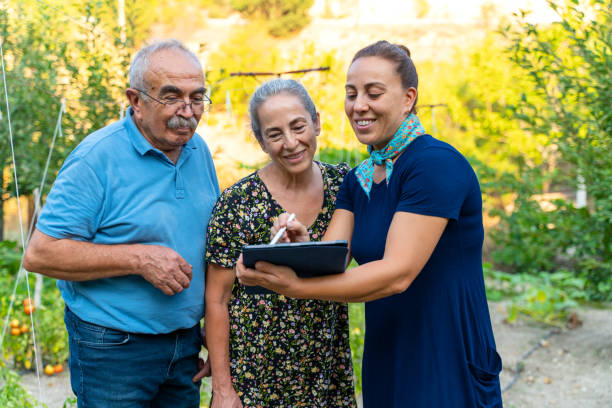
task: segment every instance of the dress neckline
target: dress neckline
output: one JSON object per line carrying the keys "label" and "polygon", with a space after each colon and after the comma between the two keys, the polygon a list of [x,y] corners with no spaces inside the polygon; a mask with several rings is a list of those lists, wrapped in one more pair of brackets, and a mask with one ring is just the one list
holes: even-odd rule
{"label": "dress neckline", "polygon": [[[328,183],[329,180],[326,169],[319,161],[313,160],[313,163],[315,163],[321,172],[321,175],[323,183],[323,191],[324,195],[322,204],[316,217],[311,225],[306,228],[311,231],[316,225],[322,215],[324,211],[327,207],[327,203],[329,198]],[[271,204],[281,210],[279,214],[283,212],[287,212],[287,210],[280,205],[269,190],[265,183],[258,173],[259,169],[252,173],[262,187],[262,189],[269,195]]]}

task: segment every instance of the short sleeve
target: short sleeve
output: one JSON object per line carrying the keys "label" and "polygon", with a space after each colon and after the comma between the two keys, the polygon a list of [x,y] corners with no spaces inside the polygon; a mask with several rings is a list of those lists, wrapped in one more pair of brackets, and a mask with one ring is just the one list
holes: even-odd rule
{"label": "short sleeve", "polygon": [[340,187],[336,197],[336,209],[342,209],[354,212],[353,191],[354,185],[356,182],[354,171],[350,171],[345,177]]}
{"label": "short sleeve", "polygon": [[206,263],[214,263],[227,268],[233,268],[233,267],[241,252],[243,246],[247,244],[247,239],[246,232],[242,227],[245,221],[243,217],[245,213],[242,209],[244,200],[241,201],[240,188],[230,187],[221,194],[214,207],[209,221],[207,233]]}
{"label": "short sleeve", "polygon": [[98,176],[82,157],[73,156],[68,158],[60,171],[56,180],[48,196],[37,223],[37,229],[47,235],[60,239],[92,240],[97,232],[104,209],[104,188],[103,184]]}
{"label": "short sleeve", "polygon": [[403,175],[400,198],[396,211],[408,212],[441,217],[451,219],[458,220],[461,208],[469,193],[477,184],[476,176],[466,159],[457,152],[451,149],[442,147],[431,147],[423,151],[415,161],[412,168]]}

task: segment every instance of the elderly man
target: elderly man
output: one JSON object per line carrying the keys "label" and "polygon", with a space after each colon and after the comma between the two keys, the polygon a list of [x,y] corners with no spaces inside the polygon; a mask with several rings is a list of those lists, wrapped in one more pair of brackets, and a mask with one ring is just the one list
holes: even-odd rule
{"label": "elderly man", "polygon": [[69,334],[71,383],[80,407],[154,407],[193,408],[199,406],[199,381],[191,381],[198,371],[198,355],[202,342],[199,325],[204,306],[204,259],[207,222],[219,191],[211,155],[204,141],[193,133],[208,104],[202,68],[196,56],[177,41],[164,41],[145,47],[135,55],[130,70],[130,88],[125,91],[131,105],[127,117],[93,133],[84,139],[66,160],[47,199],[24,259],[26,269],[59,279],[58,286],[66,303],[65,322]]}

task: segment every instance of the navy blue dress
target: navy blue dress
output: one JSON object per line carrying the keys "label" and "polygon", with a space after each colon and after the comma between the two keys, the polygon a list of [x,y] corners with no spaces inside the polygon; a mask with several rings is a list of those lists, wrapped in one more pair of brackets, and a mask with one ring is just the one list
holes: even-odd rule
{"label": "navy blue dress", "polygon": [[429,261],[407,290],[403,293],[366,303],[366,329],[363,362],[363,399],[365,408],[447,407],[451,408],[502,407],[499,379],[502,363],[496,349],[486,298],[482,266],[482,247],[484,234],[482,220],[482,202],[478,180],[467,160],[451,146],[425,134],[412,142],[396,161],[388,187],[385,181],[373,185],[369,200],[360,186],[353,170],[347,175],[337,197],[337,207],[354,213],[354,231],[352,239],[352,254],[359,264],[382,259],[388,230],[395,212],[399,211],[448,218],[449,222]]}

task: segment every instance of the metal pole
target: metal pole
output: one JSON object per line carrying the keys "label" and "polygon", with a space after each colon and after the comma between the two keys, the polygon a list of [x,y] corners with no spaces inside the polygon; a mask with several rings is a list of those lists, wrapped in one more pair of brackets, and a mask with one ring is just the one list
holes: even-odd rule
{"label": "metal pole", "polygon": [[126,19],[125,18],[125,7],[124,0],[118,0],[118,25],[120,28],[120,38],[122,43],[126,43],[125,23]]}
{"label": "metal pole", "polygon": [[580,173],[577,177],[578,184],[576,194],[576,200],[575,202],[576,208],[581,208],[586,207],[587,203],[587,190],[584,177]]}

